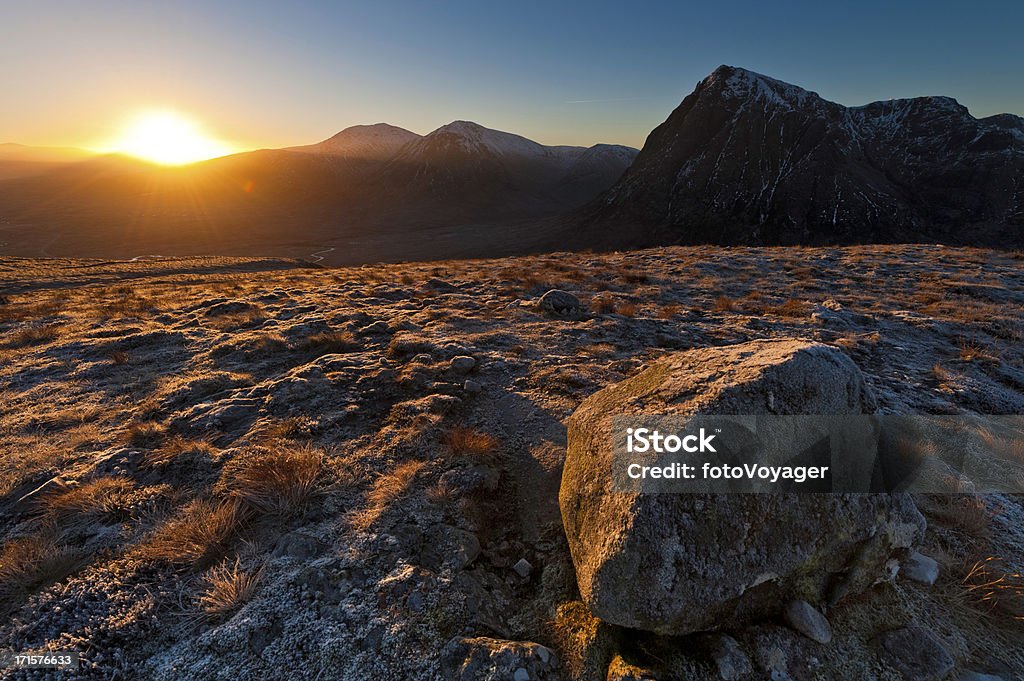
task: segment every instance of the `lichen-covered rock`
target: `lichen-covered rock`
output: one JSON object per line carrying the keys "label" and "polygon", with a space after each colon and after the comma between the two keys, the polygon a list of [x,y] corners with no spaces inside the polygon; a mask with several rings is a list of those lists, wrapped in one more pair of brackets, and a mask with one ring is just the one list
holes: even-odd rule
{"label": "lichen-covered rock", "polygon": [[583,309],[580,300],[574,295],[568,292],[556,289],[552,289],[545,293],[540,299],[538,304],[540,309],[545,313],[556,318],[571,319],[575,319],[581,316]]}
{"label": "lichen-covered rock", "polygon": [[557,655],[550,649],[536,643],[511,641],[482,637],[470,638],[457,638],[450,641],[442,652],[442,666],[447,674],[445,678],[463,681],[496,681],[510,679],[518,680],[553,681],[559,678],[557,671],[559,664]]}
{"label": "lichen-covered rock", "polygon": [[779,614],[786,601],[796,598],[822,603],[839,573],[845,595],[865,589],[875,581],[892,552],[910,546],[924,530],[924,519],[906,495],[678,494],[646,494],[613,492],[611,477],[611,415],[784,414],[852,415],[872,412],[875,402],[855,364],[838,349],[803,340],[755,341],[727,347],[700,349],[675,354],[625,381],[602,390],[585,400],[569,420],[567,457],[560,492],[560,505],[581,595],[595,615],[610,623],[668,634],[678,634],[713,629],[752,617]]}

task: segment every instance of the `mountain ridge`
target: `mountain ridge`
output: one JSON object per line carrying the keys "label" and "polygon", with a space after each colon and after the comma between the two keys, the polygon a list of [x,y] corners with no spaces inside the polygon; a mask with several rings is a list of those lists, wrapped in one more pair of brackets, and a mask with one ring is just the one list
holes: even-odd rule
{"label": "mountain ridge", "polygon": [[[809,243],[861,243],[899,241],[940,241],[952,243],[991,243],[1021,239],[1024,207],[1024,119],[1008,114],[977,119],[953,98],[932,96],[883,101],[850,108],[824,99],[816,93],[742,68],[722,66],[703,79],[662,124],[653,130],[634,163],[611,189],[580,212],[577,228],[602,242],[679,243],[706,242],[764,244]],[[615,223],[637,225],[630,235],[615,235]]]}

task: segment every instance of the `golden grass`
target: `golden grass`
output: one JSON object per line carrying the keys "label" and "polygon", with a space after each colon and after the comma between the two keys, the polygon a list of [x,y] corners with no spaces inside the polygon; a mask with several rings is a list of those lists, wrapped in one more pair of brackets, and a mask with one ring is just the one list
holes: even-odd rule
{"label": "golden grass", "polygon": [[789,318],[800,318],[809,316],[810,305],[807,301],[791,298],[778,305],[769,307],[768,311],[779,316]]}
{"label": "golden grass", "polygon": [[664,320],[670,320],[682,314],[684,308],[680,305],[675,303],[670,303],[660,307],[657,312],[657,318]]}
{"label": "golden grass", "polygon": [[247,570],[241,566],[240,560],[236,558],[233,563],[224,562],[210,569],[205,576],[203,589],[197,600],[198,606],[204,617],[211,620],[224,620],[236,612],[252,598],[262,577],[263,569]]}
{"label": "golden grass", "polygon": [[736,303],[731,298],[724,296],[718,296],[714,301],[712,305],[712,310],[718,312],[730,312],[736,310]]}
{"label": "golden grass", "polygon": [[187,505],[180,514],[166,521],[148,538],[135,548],[135,556],[141,560],[165,562],[185,567],[202,568],[221,560],[227,552],[230,544],[245,518],[244,506],[236,499],[216,501],[199,498]]}
{"label": "golden grass", "polygon": [[347,331],[331,331],[314,334],[302,340],[298,345],[298,349],[305,352],[313,352],[319,355],[350,352],[359,348],[359,344],[353,334]]}
{"label": "golden grass", "polygon": [[173,435],[166,440],[156,449],[147,451],[144,455],[142,465],[148,468],[154,468],[168,465],[179,457],[215,453],[216,448],[206,440],[189,438],[179,435]]}
{"label": "golden grass", "polygon": [[10,540],[0,546],[0,615],[5,615],[15,610],[32,591],[61,580],[79,568],[82,563],[82,556],[72,547],[58,543],[49,535],[33,535]]}
{"label": "golden grass", "polygon": [[1004,560],[995,556],[989,556],[973,563],[961,581],[966,594],[972,601],[985,610],[997,611],[1018,620],[1024,620],[1024,575],[1007,567]]}
{"label": "golden grass", "polygon": [[606,314],[614,312],[616,309],[616,304],[614,299],[608,295],[596,295],[591,300],[590,307],[591,311],[597,314]]}
{"label": "golden grass", "polygon": [[452,428],[442,435],[442,443],[448,452],[454,456],[472,458],[485,461],[492,460],[496,457],[500,444],[497,438],[490,434],[471,427],[459,425]]}
{"label": "golden grass", "polygon": [[634,317],[638,311],[638,306],[634,303],[626,301],[618,303],[615,307],[615,313],[627,317]]}
{"label": "golden grass", "polygon": [[422,461],[414,460],[401,463],[391,470],[379,476],[374,482],[366,497],[367,506],[354,516],[353,523],[357,529],[366,529],[376,522],[388,507],[410,488],[416,477],[426,464]]}
{"label": "golden grass", "polygon": [[167,435],[167,426],[158,422],[152,421],[148,422],[132,424],[122,437],[123,441],[134,447],[143,448],[155,448],[163,442]]}
{"label": "golden grass", "polygon": [[135,486],[129,479],[118,477],[98,478],[67,490],[42,496],[38,503],[45,522],[52,523],[65,530],[86,529],[98,522],[125,518],[132,504]]}
{"label": "golden grass", "polygon": [[42,325],[33,325],[16,331],[8,335],[5,340],[5,344],[9,347],[19,348],[47,343],[57,339],[60,335],[61,331],[61,324],[44,324]]}
{"label": "golden grass", "polygon": [[958,355],[960,360],[969,362],[978,361],[991,361],[995,358],[980,344],[974,340],[960,339]]}
{"label": "golden grass", "polygon": [[324,454],[322,450],[311,445],[289,446],[284,449],[259,448],[242,455],[231,462],[224,470],[218,487],[250,507],[266,513],[287,515],[299,512],[321,489]]}

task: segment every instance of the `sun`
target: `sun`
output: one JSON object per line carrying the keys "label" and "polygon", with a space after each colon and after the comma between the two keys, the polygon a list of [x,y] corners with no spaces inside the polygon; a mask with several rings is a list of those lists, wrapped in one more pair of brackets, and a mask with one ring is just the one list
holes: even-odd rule
{"label": "sun", "polygon": [[169,111],[150,111],[138,115],[131,120],[122,133],[110,146],[109,151],[121,153],[162,165],[183,165],[232,153],[232,149],[222,142],[207,136],[197,124],[175,112]]}

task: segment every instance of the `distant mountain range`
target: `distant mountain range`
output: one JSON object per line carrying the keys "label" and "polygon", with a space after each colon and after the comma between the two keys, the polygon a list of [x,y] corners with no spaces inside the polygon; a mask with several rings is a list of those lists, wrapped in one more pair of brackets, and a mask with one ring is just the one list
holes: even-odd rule
{"label": "distant mountain range", "polygon": [[[387,124],[354,126],[314,145],[240,153],[179,168],[156,167],[121,156],[94,157],[75,163],[54,164],[43,171],[0,182],[0,244],[0,253],[27,255],[71,255],[109,257],[155,253],[304,254],[312,247],[368,253],[372,259],[416,258],[417,250],[402,248],[418,239],[427,258],[446,254],[441,244],[460,229],[473,229],[472,240],[515,250],[523,245],[512,223],[543,219],[578,208],[612,185],[636,156],[636,148],[602,144],[591,147],[545,146],[520,136],[457,120],[424,136]],[[541,235],[533,234],[526,240],[535,244]]]}
{"label": "distant mountain range", "polygon": [[709,75],[649,137],[633,165],[615,185],[576,217],[575,238],[588,244],[671,243],[811,244],[820,243],[931,242],[988,245],[1020,244],[1024,238],[1024,118],[1006,114],[977,119],[950,97],[924,97],[886,101],[850,108],[822,99],[817,94],[744,69],[722,66]]}
{"label": "distant mountain range", "polygon": [[236,154],[181,168],[160,168],[122,157],[83,158],[72,150],[43,150],[0,144],[0,254],[120,257],[148,254],[305,255],[328,252],[327,263],[495,256],[541,250],[596,249],[680,243],[769,244],[816,244],[926,242],[1020,247],[1024,242],[1024,118],[1006,114],[977,119],[950,97],[923,97],[844,107],[798,87],[739,68],[721,66],[703,80],[649,136],[642,150],[602,143],[591,147],[549,146],[467,121],[455,121],[423,136],[385,123],[350,127],[317,144]]}

